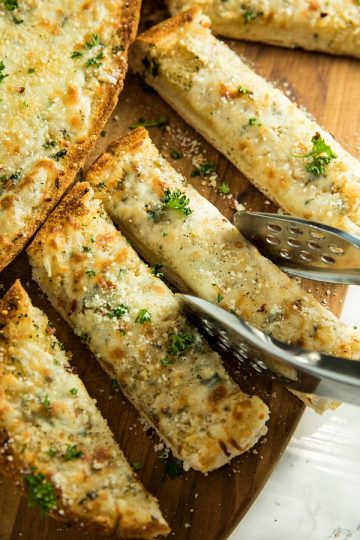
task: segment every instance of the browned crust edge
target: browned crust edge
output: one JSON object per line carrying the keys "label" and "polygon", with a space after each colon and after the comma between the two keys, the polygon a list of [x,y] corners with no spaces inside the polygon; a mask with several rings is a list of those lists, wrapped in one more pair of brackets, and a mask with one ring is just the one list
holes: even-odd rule
{"label": "browned crust edge", "polygon": [[118,98],[123,88],[128,66],[127,55],[130,44],[136,36],[140,15],[141,0],[133,0],[124,3],[120,13],[125,16],[118,21],[117,28],[123,31],[123,41],[125,45],[125,49],[122,55],[116,58],[120,72],[118,81],[116,85],[108,85],[106,93],[94,110],[92,126],[84,143],[75,143],[70,150],[65,169],[57,178],[59,188],[54,184],[50,201],[43,201],[40,207],[29,219],[26,227],[19,236],[12,241],[10,246],[0,246],[1,258],[0,271],[6,267],[24,247],[55,206],[72,182],[94,146],[101,132],[117,103]]}
{"label": "browned crust edge", "polygon": [[162,22],[151,28],[137,37],[136,42],[141,41],[147,43],[159,43],[170,35],[176,33],[182,29],[188,24],[192,23],[196,19],[201,17],[203,12],[199,6],[195,6],[174,16]]}
{"label": "browned crust edge", "polygon": [[[68,506],[63,504],[60,491],[57,490],[57,509],[47,514],[52,518],[91,532],[101,534],[111,534],[115,532],[119,538],[152,538],[158,535],[165,535],[171,531],[166,523],[160,523],[155,519],[143,526],[135,523],[128,523],[122,528],[121,515],[113,525],[106,521],[101,524],[92,520],[90,515],[89,520],[83,515],[79,515]],[[0,472],[10,481],[14,483],[18,491],[22,496],[26,496],[26,490],[23,478],[23,474],[29,469],[29,465],[21,460],[20,456],[13,451],[7,431],[0,426]],[[8,338],[6,334],[6,326],[18,313],[25,312],[32,302],[18,278],[0,301],[0,332],[2,339],[5,343]],[[73,189],[74,195],[85,196],[88,190],[80,189]],[[3,398],[0,387],[0,405]]]}

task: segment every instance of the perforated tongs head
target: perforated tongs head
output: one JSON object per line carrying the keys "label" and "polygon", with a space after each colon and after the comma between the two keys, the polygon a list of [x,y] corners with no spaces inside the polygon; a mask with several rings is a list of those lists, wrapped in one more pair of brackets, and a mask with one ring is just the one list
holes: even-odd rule
{"label": "perforated tongs head", "polygon": [[360,362],[323,354],[315,351],[309,351],[284,343],[272,338],[249,324],[237,316],[228,312],[216,305],[199,298],[190,295],[176,294],[177,298],[185,314],[207,335],[216,338],[211,342],[220,349],[228,351],[246,368],[253,369],[279,382],[292,389],[340,400],[360,406]]}
{"label": "perforated tongs head", "polygon": [[251,212],[244,211],[234,214],[234,223],[243,236],[256,246],[262,254],[274,262],[288,273],[301,277],[327,282],[360,285],[360,238],[332,227],[303,219],[269,213]]}

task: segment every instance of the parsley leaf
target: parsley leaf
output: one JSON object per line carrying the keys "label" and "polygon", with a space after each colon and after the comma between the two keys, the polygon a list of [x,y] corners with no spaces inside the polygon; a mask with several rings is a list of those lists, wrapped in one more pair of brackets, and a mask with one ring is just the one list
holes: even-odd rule
{"label": "parsley leaf", "polygon": [[5,9],[9,11],[13,11],[18,8],[18,1],[16,0],[3,0],[4,5]]}
{"label": "parsley leaf", "polygon": [[100,40],[99,35],[95,34],[92,34],[91,39],[87,42],[85,43],[85,47],[88,49],[90,49],[100,44]]}
{"label": "parsley leaf", "polygon": [[34,506],[35,505],[39,507],[42,514],[44,514],[56,508],[57,503],[57,499],[54,486],[48,481],[47,481],[42,473],[36,473],[35,472],[24,474],[24,480],[27,492],[29,505]]}
{"label": "parsley leaf", "polygon": [[5,65],[3,61],[1,59],[0,61],[0,84],[6,77],[10,76],[8,74],[4,72],[5,68]]}
{"label": "parsley leaf", "polygon": [[157,120],[149,120],[147,121],[144,117],[140,117],[137,123],[132,124],[129,129],[135,129],[138,127],[144,127],[148,128],[155,127],[162,127],[167,126],[169,122],[168,121],[167,117],[161,117]]}
{"label": "parsley leaf", "polygon": [[151,316],[150,312],[146,309],[140,309],[136,317],[135,322],[142,324],[146,323],[151,322]]}
{"label": "parsley leaf", "polygon": [[75,459],[76,459],[82,456],[83,452],[77,449],[77,445],[76,444],[74,445],[68,445],[68,446],[64,454],[63,453],[63,457],[65,461],[69,461]]}
{"label": "parsley leaf", "polygon": [[165,473],[172,479],[174,479],[180,476],[184,473],[183,465],[181,461],[176,458],[170,457],[161,457],[161,459],[165,461]]}
{"label": "parsley leaf", "polygon": [[93,270],[86,270],[85,273],[88,277],[91,277],[96,276],[96,272]]}
{"label": "parsley leaf", "polygon": [[100,67],[102,63],[100,60],[101,60],[104,58],[104,54],[102,51],[94,57],[89,58],[86,62],[85,65],[87,67],[93,66],[96,67]]}
{"label": "parsley leaf", "polygon": [[78,389],[74,387],[75,388],[71,388],[70,391],[70,393],[75,396],[76,394],[77,396],[78,390]]}
{"label": "parsley leaf", "polygon": [[42,403],[45,408],[45,409],[49,409],[51,405],[51,403],[47,394],[46,394],[43,399]]}
{"label": "parsley leaf", "polygon": [[178,160],[182,158],[183,157],[183,153],[179,151],[175,150],[173,150],[170,154],[171,158],[174,160]]}
{"label": "parsley leaf", "polygon": [[219,188],[219,192],[225,195],[229,194],[230,192],[230,188],[228,184],[223,182],[220,186]]}
{"label": "parsley leaf", "polygon": [[193,170],[191,174],[191,177],[199,176],[199,175],[203,177],[209,177],[216,173],[216,165],[213,163],[207,162],[209,163],[204,163],[200,165]]}
{"label": "parsley leaf", "polygon": [[151,273],[157,277],[161,279],[165,278],[164,277],[164,274],[161,272],[160,271],[163,266],[162,264],[157,263],[152,267],[151,268]]}
{"label": "parsley leaf", "polygon": [[239,93],[244,95],[248,94],[252,94],[252,91],[247,88],[243,86],[239,86],[237,90],[238,90]]}
{"label": "parsley leaf", "polygon": [[66,149],[62,149],[60,150],[52,156],[51,157],[57,161],[59,161],[66,156],[67,152],[67,150]]}
{"label": "parsley leaf", "polygon": [[316,133],[311,140],[313,146],[310,152],[306,154],[299,155],[295,153],[294,157],[299,158],[312,158],[312,160],[305,166],[305,170],[315,176],[320,176],[326,173],[326,169],[325,168],[332,160],[338,157],[326,143],[319,133]]}
{"label": "parsley leaf", "polygon": [[78,58],[84,56],[82,55],[84,54],[79,51],[74,51],[72,52],[70,57],[73,59]]}
{"label": "parsley leaf", "polygon": [[194,337],[192,335],[183,333],[179,333],[177,334],[173,334],[170,336],[169,353],[175,355],[184,352],[189,349],[193,345],[194,341]]}
{"label": "parsley leaf", "polygon": [[123,317],[126,312],[128,311],[128,307],[124,304],[119,304],[121,305],[109,311],[106,315],[107,317],[111,319],[114,318],[119,318]]}
{"label": "parsley leaf", "polygon": [[188,207],[190,200],[178,189],[172,192],[168,189],[166,189],[162,201],[163,207],[176,210],[180,212],[186,216],[190,215],[193,211]]}
{"label": "parsley leaf", "polygon": [[257,13],[253,10],[248,10],[243,13],[243,18],[244,24],[248,24],[257,17]]}

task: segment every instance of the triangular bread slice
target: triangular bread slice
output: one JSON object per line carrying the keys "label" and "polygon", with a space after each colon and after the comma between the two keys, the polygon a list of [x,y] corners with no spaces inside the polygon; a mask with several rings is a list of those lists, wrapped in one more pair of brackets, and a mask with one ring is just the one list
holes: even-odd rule
{"label": "triangular bread slice", "polygon": [[41,229],[28,250],[34,278],[47,295],[50,301],[88,345],[107,373],[118,381],[123,392],[169,446],[176,457],[184,462],[184,467],[206,472],[221,466],[253,446],[267,430],[268,408],[259,397],[246,395],[227,373],[218,354],[212,350],[196,329],[182,314],[173,294],[161,279],[140,258],[123,235],[115,227],[88,183],[79,183],[71,191]]}
{"label": "triangular bread slice", "polygon": [[[360,359],[360,333],[350,329],[302,288],[299,284],[258,252],[222,214],[178,173],[160,154],[144,128],[139,128],[112,145],[93,165],[87,174],[87,179],[92,185],[113,220],[130,240],[142,256],[151,264],[158,263],[166,277],[182,290],[195,294],[241,316],[254,325],[277,339],[310,349],[355,359]],[[167,208],[166,197],[177,192],[178,201],[187,199],[188,214]],[[308,395],[304,400],[320,412],[337,403]]]}
{"label": "triangular bread slice", "polygon": [[135,538],[152,538],[159,534],[165,534],[170,531],[159,509],[157,501],[142,486],[116,443],[105,421],[78,376],[72,373],[64,348],[54,335],[54,331],[44,313],[33,305],[18,280],[0,302],[0,469],[3,474],[13,480],[20,491],[27,496],[30,503],[39,507],[42,512],[101,534],[116,532],[122,537]]}

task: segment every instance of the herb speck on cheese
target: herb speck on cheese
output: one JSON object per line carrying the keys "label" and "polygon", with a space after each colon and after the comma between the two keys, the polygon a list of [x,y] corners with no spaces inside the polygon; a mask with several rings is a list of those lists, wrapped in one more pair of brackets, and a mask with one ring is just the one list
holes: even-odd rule
{"label": "herb speck on cheese", "polygon": [[83,452],[77,449],[77,445],[76,444],[74,445],[68,445],[64,454],[63,453],[63,457],[64,461],[69,461],[71,460],[80,458],[82,456]]}
{"label": "herb speck on cheese", "polygon": [[319,133],[317,133],[312,137],[311,141],[313,145],[311,151],[306,154],[294,154],[293,157],[300,158],[312,158],[312,160],[305,166],[305,170],[315,176],[320,176],[326,173],[326,167],[332,160],[337,158],[337,156],[332,150],[330,146],[326,144],[326,143]]}
{"label": "herb speck on cheese", "polygon": [[150,312],[146,309],[140,309],[136,317],[135,322],[142,324],[151,322],[151,316]]}
{"label": "herb speck on cheese", "polygon": [[191,348],[194,342],[194,338],[191,334],[179,333],[177,334],[173,334],[170,336],[170,340],[168,352],[174,355],[184,352],[190,348]]}
{"label": "herb speck on cheese", "polygon": [[173,209],[178,211],[186,216],[190,215],[193,211],[188,207],[190,200],[178,189],[172,192],[168,189],[166,189],[163,196],[162,203],[164,208]]}
{"label": "herb speck on cheese", "polygon": [[35,505],[39,507],[42,514],[44,514],[56,508],[57,500],[55,489],[52,483],[46,480],[45,476],[39,472],[34,471],[31,473],[24,474],[24,481],[25,483],[28,501],[30,506],[34,506]]}

